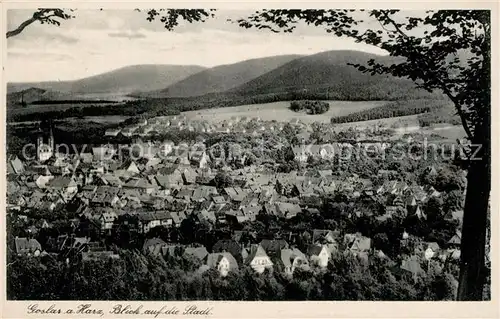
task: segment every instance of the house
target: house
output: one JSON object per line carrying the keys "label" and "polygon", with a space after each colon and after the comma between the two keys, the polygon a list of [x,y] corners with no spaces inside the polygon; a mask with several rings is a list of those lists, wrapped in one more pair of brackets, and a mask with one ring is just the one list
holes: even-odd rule
{"label": "house", "polygon": [[13,240],[15,240],[15,245],[16,253],[19,255],[39,256],[42,252],[42,248],[40,244],[37,240],[32,238],[28,239],[29,238],[23,238],[17,237]]}
{"label": "house", "polygon": [[415,281],[416,281],[418,276],[424,273],[424,271],[421,267],[416,256],[412,256],[403,260],[400,268],[405,272],[406,272],[412,276]]}
{"label": "house", "polygon": [[194,169],[190,167],[186,167],[182,173],[182,176],[185,184],[194,184],[196,183],[196,179],[198,175]]}
{"label": "house", "polygon": [[106,145],[105,146],[95,147],[92,148],[92,153],[94,158],[95,159],[93,160],[98,162],[112,159],[115,154],[116,154],[116,150],[113,147]]}
{"label": "house", "polygon": [[105,136],[111,136],[116,137],[121,132],[121,128],[117,127],[119,128],[111,128],[106,130],[105,132]]}
{"label": "house", "polygon": [[155,227],[164,226],[168,227],[173,225],[173,219],[169,212],[161,211],[155,212],[143,212],[138,214],[139,224],[139,230],[140,228],[144,234],[148,232]]}
{"label": "house", "polygon": [[179,178],[173,175],[156,175],[155,177],[156,183],[160,186],[162,190],[166,190],[170,191],[170,190],[179,186],[182,185],[182,177],[179,173]]}
{"label": "house", "polygon": [[244,190],[240,187],[226,187],[228,188],[224,188],[224,194],[228,195],[231,200],[236,202],[240,202],[243,201],[248,194],[248,192]]}
{"label": "house", "polygon": [[205,221],[203,222],[207,222],[210,224],[214,224],[218,221],[217,220],[215,213],[212,211],[208,211],[204,209],[197,213],[196,216],[200,222]]}
{"label": "house", "polygon": [[461,232],[459,231],[457,231],[447,243],[448,247],[455,248],[460,248],[461,242]]}
{"label": "house", "polygon": [[195,188],[192,195],[192,200],[195,201],[201,202],[208,201],[212,195],[218,195],[217,189],[213,186],[210,186],[202,185]]}
{"label": "house", "polygon": [[208,255],[209,254],[205,247],[203,246],[199,246],[201,247],[186,247],[184,251],[184,256],[192,256],[197,259],[201,261],[204,261]]}
{"label": "house", "polygon": [[305,255],[301,251],[296,248],[291,249],[282,249],[279,254],[278,264],[283,267],[284,271],[287,275],[292,275],[294,271],[298,268],[305,270],[309,270],[309,264],[307,259]]}
{"label": "house", "polygon": [[169,246],[166,242],[159,238],[151,238],[149,239],[148,239],[144,242],[142,250],[145,255],[150,254],[155,256],[159,256],[163,255],[163,248]]}
{"label": "house", "polygon": [[279,214],[283,216],[288,219],[295,217],[298,214],[302,212],[302,211],[301,207],[297,204],[281,202],[276,202],[275,204]]}
{"label": "house", "polygon": [[407,209],[407,216],[411,218],[411,217],[416,218],[420,220],[425,220],[427,219],[427,215],[421,210],[420,205],[415,205],[417,206],[408,206]]}
{"label": "house", "polygon": [[232,271],[234,272],[238,270],[238,264],[236,260],[232,254],[228,252],[222,252],[218,253],[212,253],[207,255],[207,261],[206,265],[210,268],[219,270],[220,275],[224,277],[228,275],[228,273]]}
{"label": "house", "polygon": [[118,217],[116,213],[112,210],[111,209],[107,209],[97,215],[97,221],[100,222],[102,231],[103,230],[110,230],[113,228],[114,222]]}
{"label": "house", "polygon": [[216,242],[212,248],[212,252],[217,253],[229,252],[231,255],[241,262],[241,254],[242,247],[234,240],[227,239],[223,240],[220,240]]}
{"label": "house", "polygon": [[359,233],[355,233],[357,234],[346,234],[344,237],[344,244],[348,252],[354,255],[366,254],[371,248],[371,239],[363,236]]}
{"label": "house", "polygon": [[264,239],[260,242],[259,246],[261,246],[268,255],[273,257],[278,255],[281,250],[289,248],[289,244],[284,240],[274,240]]}
{"label": "house", "polygon": [[145,178],[131,178],[127,183],[122,186],[125,189],[135,189],[139,191],[140,193],[145,194],[150,194],[154,191],[155,187]]}
{"label": "house", "polygon": [[7,168],[7,172],[10,173],[16,174],[17,175],[21,174],[25,172],[25,168],[23,163],[19,158],[18,156],[14,156],[9,159],[9,164]]}
{"label": "house", "polygon": [[199,168],[205,168],[207,167],[210,160],[208,155],[203,151],[195,151],[190,154],[190,158],[189,159],[191,164],[194,165]]}
{"label": "house", "polygon": [[337,243],[340,233],[339,231],[325,230],[314,229],[312,233],[312,243],[315,244],[332,244]]}
{"label": "house", "polygon": [[115,187],[107,186],[99,186],[95,191],[93,197],[91,198],[90,203],[100,206],[114,206],[119,202],[120,198],[118,196],[119,191],[120,193],[120,189]]}
{"label": "house", "polygon": [[263,273],[267,269],[272,270],[273,263],[261,245],[252,245],[249,252],[247,257],[244,262],[245,264],[250,265],[255,272],[259,273]]}
{"label": "house", "polygon": [[124,184],[123,183],[119,177],[114,174],[107,173],[98,177],[102,183],[103,185],[107,185],[116,187],[120,187]]}
{"label": "house", "polygon": [[178,190],[177,191],[174,196],[177,199],[187,201],[191,201],[191,198],[193,194],[194,190],[189,188],[182,188]]}
{"label": "house", "polygon": [[425,251],[424,252],[424,257],[426,260],[430,260],[438,256],[441,249],[440,249],[439,245],[435,242],[431,242],[427,244],[427,247]]}
{"label": "house", "polygon": [[71,177],[57,176],[52,179],[46,184],[46,188],[52,191],[53,190],[61,192],[62,195],[65,200],[68,200],[72,198],[78,191],[78,186],[74,179]]}
{"label": "house", "polygon": [[463,222],[463,217],[464,213],[463,210],[456,210],[452,211],[447,214],[446,213],[445,219],[449,220],[450,221],[454,221],[452,220],[458,221],[459,227],[461,227]]}

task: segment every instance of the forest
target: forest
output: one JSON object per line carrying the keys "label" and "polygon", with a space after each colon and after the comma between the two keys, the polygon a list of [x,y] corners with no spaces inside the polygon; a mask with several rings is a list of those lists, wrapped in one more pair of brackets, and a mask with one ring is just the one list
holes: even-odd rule
{"label": "forest", "polygon": [[328,111],[330,107],[329,103],[328,102],[320,101],[301,100],[297,101],[294,101],[290,102],[290,109],[295,112],[300,112],[305,110],[307,113],[313,115],[318,114],[322,114]]}
{"label": "forest", "polygon": [[410,100],[390,102],[384,105],[367,110],[361,111],[344,116],[334,117],[330,120],[332,124],[337,124],[381,119],[386,118],[414,115],[433,112],[447,106],[450,103],[440,100],[432,100],[424,99],[422,100]]}
{"label": "forest", "polygon": [[267,271],[262,275],[255,274],[251,268],[243,267],[236,272],[232,272],[225,278],[219,276],[218,272],[212,269],[200,274],[197,270],[200,264],[198,260],[182,257],[164,258],[160,256],[145,256],[136,251],[123,250],[119,260],[87,262],[77,265],[67,264],[50,256],[43,257],[38,260],[20,257],[8,260],[7,277],[7,299],[12,300],[144,300],[152,301],[167,300],[262,300],[270,301],[291,300],[408,300],[452,300],[455,287],[455,282],[450,272],[456,274],[459,268],[453,267],[445,271],[437,265],[431,265],[429,274],[416,279],[400,274],[393,274],[389,269],[393,266],[385,259],[374,256],[372,264],[366,265],[354,259],[340,255],[333,260],[326,271],[315,269],[308,271],[297,270],[292,279],[277,271],[273,272]]}

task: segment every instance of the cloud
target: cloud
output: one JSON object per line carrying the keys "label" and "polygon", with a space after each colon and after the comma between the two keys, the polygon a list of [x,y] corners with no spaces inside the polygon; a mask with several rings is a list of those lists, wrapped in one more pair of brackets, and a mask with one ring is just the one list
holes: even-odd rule
{"label": "cloud", "polygon": [[109,38],[110,37],[120,38],[137,39],[145,38],[147,37],[143,34],[138,32],[128,32],[120,31],[122,32],[118,32],[108,33]]}
{"label": "cloud", "polygon": [[[166,31],[160,21],[147,22],[144,13],[123,10],[114,11],[79,10],[75,12],[76,18],[63,22],[60,27],[45,25],[32,25],[18,36],[8,39],[8,63],[6,63],[6,74],[8,81],[72,80],[98,74],[129,65],[149,63],[156,64],[199,65],[210,67],[223,64],[235,63],[243,60],[283,54],[311,54],[331,50],[357,50],[376,53],[382,53],[376,48],[349,40],[332,36],[320,29],[311,27],[311,32],[304,26],[303,31],[291,34],[275,33],[252,29],[248,30],[240,28],[225,21],[226,17],[239,17],[247,14],[243,11],[223,13],[219,11],[220,19],[209,20],[205,23],[183,23],[173,32]],[[27,13],[19,14],[15,23],[27,16]],[[17,17],[13,15],[11,20]]]}

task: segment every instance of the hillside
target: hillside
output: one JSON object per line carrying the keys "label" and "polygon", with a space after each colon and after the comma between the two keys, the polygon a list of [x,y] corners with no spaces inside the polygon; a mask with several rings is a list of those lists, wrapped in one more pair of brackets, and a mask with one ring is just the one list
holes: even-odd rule
{"label": "hillside", "polygon": [[92,94],[99,93],[131,93],[137,91],[146,91],[162,89],[191,75],[199,72],[205,69],[205,67],[189,65],[137,65],[129,66],[101,74],[73,81],[59,81],[31,83],[8,83],[7,92],[17,92],[31,87],[40,89],[72,93]]}
{"label": "hillside", "polygon": [[227,92],[241,96],[251,96],[297,92],[326,95],[326,99],[341,100],[388,100],[412,98],[417,98],[430,95],[422,90],[417,90],[410,80],[401,79],[386,75],[371,75],[367,73],[362,73],[347,63],[355,63],[366,64],[368,60],[374,59],[378,62],[390,64],[396,61],[394,57],[378,55],[356,51],[328,51],[296,59],[277,68],[265,74]]}
{"label": "hillside", "polygon": [[13,92],[7,94],[7,107],[17,106],[21,106],[24,101],[25,106],[40,101],[54,101],[69,100],[84,99],[81,95],[51,90],[32,87],[21,91]]}
{"label": "hillside", "polygon": [[200,72],[190,76],[162,90],[154,92],[146,92],[139,95],[147,97],[187,97],[200,96],[205,94],[223,92],[243,84],[285,64],[300,57],[300,55],[282,55],[248,60],[232,64],[217,66]]}

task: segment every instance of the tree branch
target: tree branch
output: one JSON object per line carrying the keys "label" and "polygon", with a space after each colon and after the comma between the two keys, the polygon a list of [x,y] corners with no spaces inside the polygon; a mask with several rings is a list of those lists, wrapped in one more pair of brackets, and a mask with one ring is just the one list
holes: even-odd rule
{"label": "tree branch", "polygon": [[38,20],[37,18],[33,17],[25,21],[17,28],[15,30],[9,31],[6,34],[6,38],[7,38],[18,35],[19,34],[28,26]]}
{"label": "tree branch", "polygon": [[[468,124],[461,106],[451,92],[446,86],[440,78],[436,76],[433,72],[427,73],[436,80],[439,84],[439,88],[443,90],[443,91],[450,99],[454,104],[463,126],[469,139],[472,140],[473,136]],[[389,16],[387,12],[381,9],[381,11],[387,21],[394,26],[396,32],[398,32],[403,38],[408,39],[409,37],[405,32],[401,30],[395,21],[391,18]],[[427,65],[429,65],[427,56],[423,54],[419,53],[419,55],[423,62]],[[428,70],[431,70],[430,66]]]}

